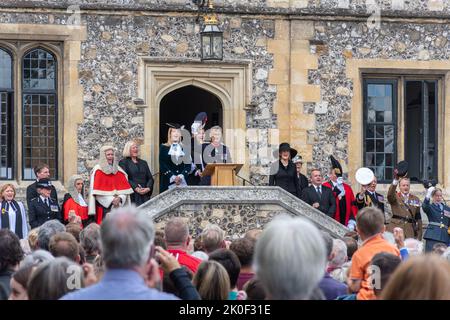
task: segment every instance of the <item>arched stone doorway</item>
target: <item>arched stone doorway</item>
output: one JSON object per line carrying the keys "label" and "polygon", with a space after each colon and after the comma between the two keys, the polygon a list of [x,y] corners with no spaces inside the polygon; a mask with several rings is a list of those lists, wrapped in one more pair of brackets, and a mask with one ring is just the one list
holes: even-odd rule
{"label": "arched stone doorway", "polygon": [[192,85],[189,85],[170,92],[161,99],[159,111],[160,111],[160,115],[159,144],[166,142],[168,128],[166,123],[178,123],[185,126],[186,130],[190,131],[190,128],[196,115],[201,112],[206,112],[208,116],[208,121],[205,129],[208,129],[216,125],[223,127],[223,110],[221,101],[217,96],[203,89]]}
{"label": "arched stone doorway", "polygon": [[[252,93],[252,70],[250,62],[235,63],[223,62],[208,64],[196,61],[162,61],[157,58],[144,57],[140,59],[139,72],[138,93],[143,102],[138,106],[144,110],[144,142],[141,148],[142,157],[147,160],[153,173],[159,173],[159,153],[160,141],[167,138],[167,126],[164,130],[164,138],[160,139],[160,129],[162,125],[160,108],[162,100],[170,93],[184,87],[191,86],[201,89],[218,98],[221,104],[222,112],[220,123],[223,127],[225,143],[229,148],[235,162],[245,164],[239,174],[244,177],[249,177],[248,152],[246,145],[246,109],[249,104]],[[155,188],[159,184],[158,178],[155,183]],[[193,118],[188,121],[190,128]]]}

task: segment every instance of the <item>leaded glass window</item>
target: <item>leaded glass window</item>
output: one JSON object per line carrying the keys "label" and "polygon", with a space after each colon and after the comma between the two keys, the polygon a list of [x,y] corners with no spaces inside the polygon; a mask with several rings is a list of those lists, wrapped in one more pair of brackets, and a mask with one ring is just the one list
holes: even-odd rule
{"label": "leaded glass window", "polygon": [[49,52],[41,48],[36,48],[27,53],[23,59],[23,90],[22,94],[23,110],[23,143],[22,148],[23,170],[23,180],[30,180],[34,179],[33,167],[42,162],[48,164],[50,168],[51,178],[56,180],[58,177],[57,154],[57,90],[57,62],[55,57]]}
{"label": "leaded glass window", "polygon": [[13,179],[14,175],[13,161],[14,154],[13,133],[14,135],[13,116],[13,97],[14,93],[13,86],[13,62],[12,55],[7,50],[0,47],[0,179],[7,180]]}
{"label": "leaded glass window", "polygon": [[373,170],[377,178],[381,182],[387,182],[393,178],[393,172],[396,162],[396,136],[397,128],[396,124],[397,84],[396,80],[366,79],[364,82],[364,100],[365,104],[364,109],[364,165]]}

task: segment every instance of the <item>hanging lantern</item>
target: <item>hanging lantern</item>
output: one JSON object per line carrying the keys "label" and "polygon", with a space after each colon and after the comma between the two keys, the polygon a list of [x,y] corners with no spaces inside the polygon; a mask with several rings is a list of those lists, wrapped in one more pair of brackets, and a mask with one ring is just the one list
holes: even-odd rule
{"label": "hanging lantern", "polygon": [[210,13],[204,16],[204,22],[205,25],[203,31],[200,33],[201,37],[201,48],[202,60],[223,60],[223,32],[219,29],[218,22],[216,14],[212,12],[213,6],[210,0],[208,3]]}

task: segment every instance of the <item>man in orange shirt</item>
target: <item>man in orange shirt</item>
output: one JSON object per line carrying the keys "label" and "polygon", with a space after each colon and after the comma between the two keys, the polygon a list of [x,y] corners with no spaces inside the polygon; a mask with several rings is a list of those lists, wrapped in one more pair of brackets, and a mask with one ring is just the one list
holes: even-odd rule
{"label": "man in orange shirt", "polygon": [[381,275],[377,275],[376,268],[370,268],[370,264],[373,257],[380,252],[390,253],[400,257],[400,252],[395,246],[391,244],[382,237],[382,233],[385,231],[384,220],[384,215],[381,210],[375,207],[366,207],[358,213],[356,220],[356,229],[363,243],[361,247],[355,252],[352,259],[352,264],[348,284],[350,291],[356,293],[356,300],[371,300],[376,298],[374,292],[373,287],[379,285],[378,279],[381,279]]}

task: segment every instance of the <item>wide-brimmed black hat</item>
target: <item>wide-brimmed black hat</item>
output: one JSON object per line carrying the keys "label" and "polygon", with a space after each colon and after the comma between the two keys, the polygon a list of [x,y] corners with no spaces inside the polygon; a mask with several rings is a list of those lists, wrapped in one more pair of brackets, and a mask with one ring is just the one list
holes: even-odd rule
{"label": "wide-brimmed black hat", "polygon": [[330,155],[331,166],[335,173],[337,177],[342,177],[343,173],[342,167],[338,160],[332,155]]}
{"label": "wide-brimmed black hat", "polygon": [[36,188],[40,188],[51,189],[52,188],[52,184],[50,180],[45,178],[43,179],[39,179],[36,185],[38,187]]}
{"label": "wide-brimmed black hat", "polygon": [[291,148],[290,144],[286,142],[280,144],[278,150],[275,150],[274,153],[273,152],[275,158],[278,158],[280,154],[284,151],[289,151],[291,159],[293,159],[298,153],[296,149]]}

